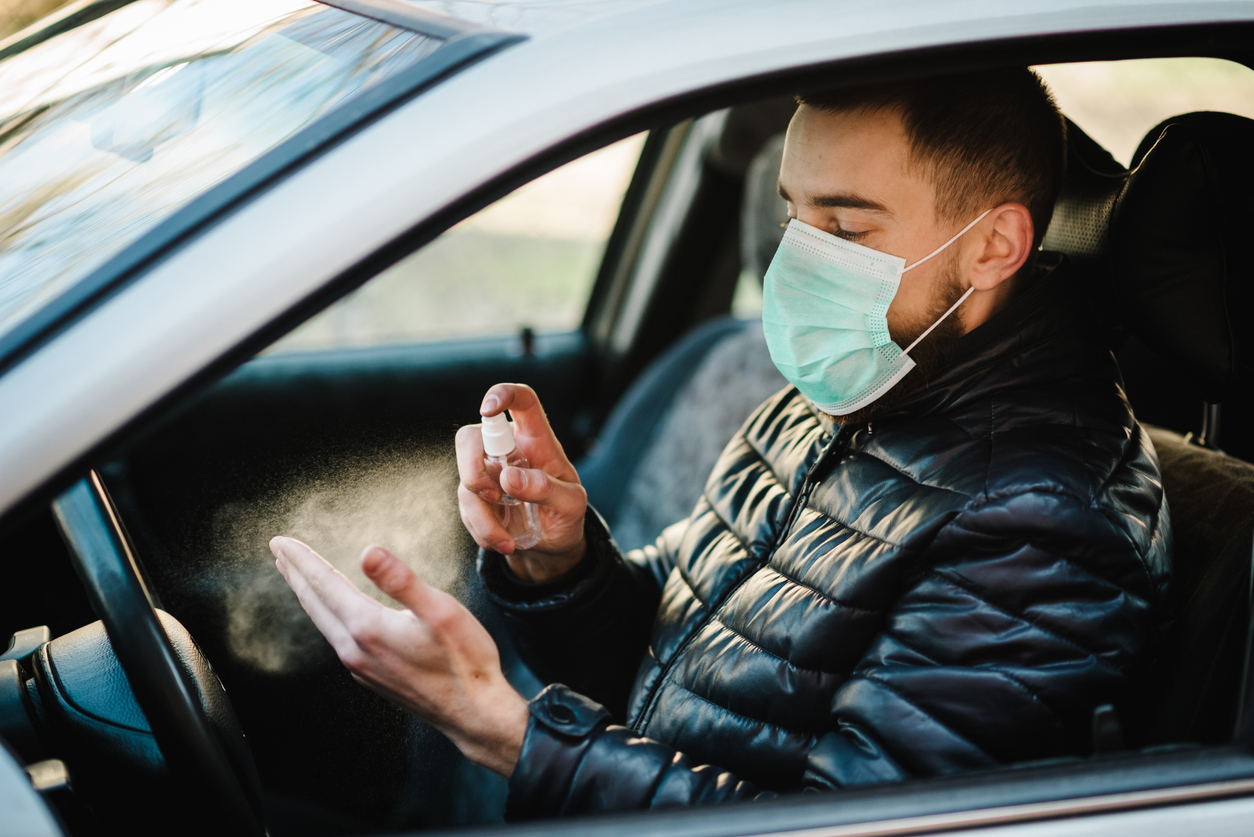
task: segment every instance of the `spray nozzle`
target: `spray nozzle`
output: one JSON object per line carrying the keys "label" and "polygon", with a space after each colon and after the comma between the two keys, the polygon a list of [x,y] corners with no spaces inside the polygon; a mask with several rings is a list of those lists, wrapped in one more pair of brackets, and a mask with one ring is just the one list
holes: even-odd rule
{"label": "spray nozzle", "polygon": [[505,456],[514,451],[515,447],[513,427],[503,412],[496,415],[482,417],[482,432],[484,451],[488,456]]}

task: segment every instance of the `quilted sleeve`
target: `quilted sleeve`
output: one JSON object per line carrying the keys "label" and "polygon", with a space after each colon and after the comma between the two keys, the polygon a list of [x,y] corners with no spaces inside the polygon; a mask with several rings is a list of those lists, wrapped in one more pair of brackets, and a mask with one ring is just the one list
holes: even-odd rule
{"label": "quilted sleeve", "polygon": [[608,708],[618,719],[624,716],[628,693],[648,643],[649,632],[658,607],[662,586],[675,561],[675,553],[685,524],[679,523],[667,529],[654,545],[622,555],[610,537],[602,519],[590,508],[585,525],[589,547],[587,556],[573,572],[549,583],[527,584],[516,580],[499,554],[482,551],[478,565],[489,598],[503,614],[522,657],[535,674],[546,682],[564,682]]}
{"label": "quilted sleeve", "polygon": [[984,498],[946,524],[918,561],[916,571],[849,680],[835,693],[831,706],[833,730],[821,737],[808,758],[807,784],[814,787],[840,787],[914,776],[924,776],[1087,751],[1093,708],[1126,698],[1131,673],[1146,660],[1158,625],[1155,603],[1166,581],[1147,555],[1163,555],[1170,533],[1166,515],[1147,515],[1154,531],[1133,533],[1119,525],[1126,517],[1106,514],[1098,504],[1063,492],[1031,491],[1000,498]]}
{"label": "quilted sleeve", "polygon": [[602,811],[629,811],[775,796],[716,767],[696,764],[670,746],[639,736],[626,727],[611,725],[608,712],[596,703],[558,684],[545,689],[529,703],[530,719],[522,751],[509,783],[505,818],[512,822]]}

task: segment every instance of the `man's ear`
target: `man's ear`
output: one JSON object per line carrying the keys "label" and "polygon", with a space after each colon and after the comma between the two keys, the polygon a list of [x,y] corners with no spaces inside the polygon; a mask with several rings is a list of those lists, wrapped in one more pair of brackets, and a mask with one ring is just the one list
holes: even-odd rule
{"label": "man's ear", "polygon": [[1023,266],[1031,252],[1034,236],[1034,227],[1030,213],[1024,205],[1011,202],[995,207],[976,229],[981,231],[968,274],[971,285],[979,291],[991,290],[1013,275]]}

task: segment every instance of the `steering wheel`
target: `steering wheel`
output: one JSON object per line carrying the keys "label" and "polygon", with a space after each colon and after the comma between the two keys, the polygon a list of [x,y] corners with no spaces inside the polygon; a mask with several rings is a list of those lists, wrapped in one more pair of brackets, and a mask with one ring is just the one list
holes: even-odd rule
{"label": "steering wheel", "polygon": [[116,510],[98,474],[94,470],[53,501],[52,508],[93,609],[102,620],[114,652],[172,773],[200,804],[194,817],[214,833],[265,835],[259,800],[248,793],[249,783],[239,764],[233,764],[189,674],[164,628],[137,565],[133,551]]}

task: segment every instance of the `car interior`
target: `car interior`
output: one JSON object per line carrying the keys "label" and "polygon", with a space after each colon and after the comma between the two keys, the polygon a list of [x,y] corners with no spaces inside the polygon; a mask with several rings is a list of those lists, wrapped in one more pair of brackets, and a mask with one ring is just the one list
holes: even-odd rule
{"label": "car interior", "polygon": [[[466,761],[444,737],[353,681],[273,568],[266,541],[281,530],[318,546],[352,578],[355,552],[371,541],[398,545],[423,577],[460,597],[494,635],[511,682],[527,696],[543,686],[518,658],[476,579],[476,548],[456,517],[453,436],[459,426],[475,422],[482,393],[498,381],[525,381],[537,391],[590,496],[624,549],[640,546],[689,512],[722,446],[759,403],[785,385],[770,361],[752,305],[787,216],[775,183],[793,100],[776,89],[715,111],[654,123],[632,153],[633,166],[573,330],[551,331],[525,323],[478,336],[273,349],[260,353],[115,445],[93,474],[47,506],[0,520],[0,638],[13,637],[0,662],[0,737],[23,765],[60,759],[70,777],[43,792],[70,835],[185,831],[187,761],[158,747],[142,708],[145,692],[119,666],[116,631],[126,625],[186,676],[251,810],[275,836],[390,832],[501,822],[506,781]],[[1127,166],[1069,118],[1066,178],[1042,249],[1062,253],[1087,275],[1092,294],[1074,305],[1092,307],[1107,321],[1129,400],[1156,445],[1173,519],[1176,613],[1138,695],[1121,704],[1094,707],[1092,754],[1066,763],[1013,768],[1064,771],[1119,758],[1130,773],[1158,756],[1235,774],[1251,772],[1251,571],[1254,542],[1254,371],[1244,314],[1254,311],[1249,262],[1241,254],[1254,218],[1254,120],[1231,113],[1205,111],[1174,114],[1146,131]],[[135,586],[80,558],[96,547],[74,535],[73,516],[95,513],[115,528],[140,571]],[[162,621],[124,609],[126,598],[150,597]],[[890,804],[898,788],[864,793],[863,811]]]}

